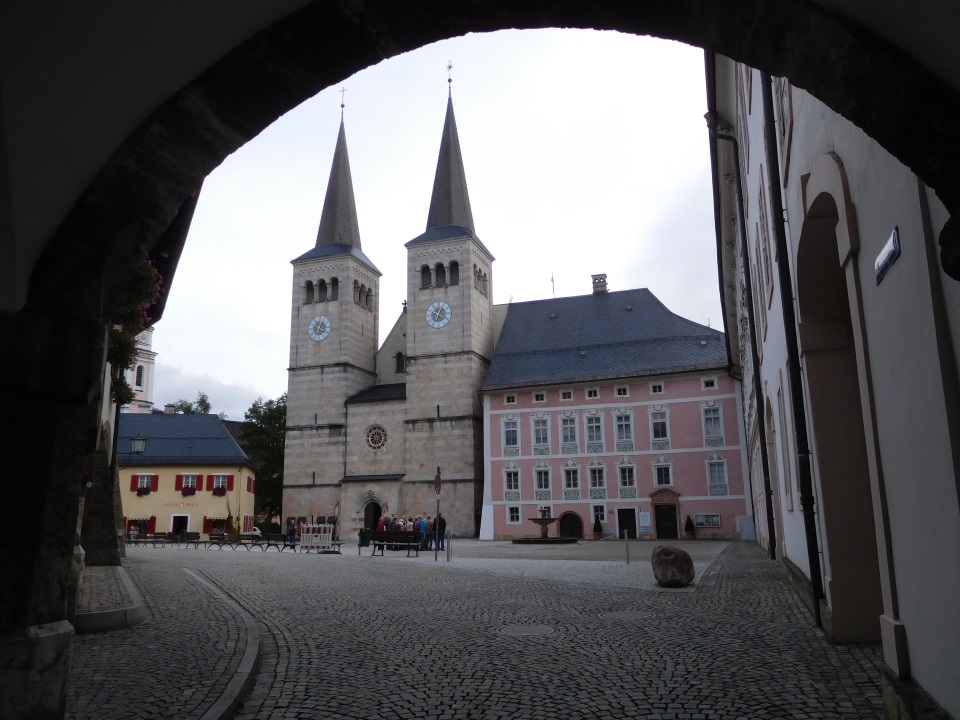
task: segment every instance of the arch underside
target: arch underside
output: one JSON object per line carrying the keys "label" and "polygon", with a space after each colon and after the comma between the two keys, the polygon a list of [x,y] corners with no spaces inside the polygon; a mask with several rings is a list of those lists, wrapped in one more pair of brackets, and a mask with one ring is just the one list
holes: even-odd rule
{"label": "arch underside", "polygon": [[[123,143],[96,176],[50,241],[31,277],[27,310],[44,314],[69,306],[80,318],[99,319],[102,299],[110,308],[128,279],[130,269],[152,250],[181,207],[223,159],[293,107],[365,67],[430,43],[472,32],[555,27],[595,29],[654,36],[700,46],[788,79],[863,129],[934,188],[951,213],[960,207],[960,184],[952,170],[960,164],[960,146],[953,131],[960,106],[959,93],[882,38],[808,0],[677,0],[637,3],[625,0],[597,3],[564,0],[545,2],[428,0],[379,3],[346,0],[339,3],[313,3],[275,23],[243,43],[163,104]],[[946,268],[960,278],[960,251],[949,243],[942,248]],[[941,244],[954,233],[952,221],[941,236]],[[77,276],[88,286],[78,299]]]}

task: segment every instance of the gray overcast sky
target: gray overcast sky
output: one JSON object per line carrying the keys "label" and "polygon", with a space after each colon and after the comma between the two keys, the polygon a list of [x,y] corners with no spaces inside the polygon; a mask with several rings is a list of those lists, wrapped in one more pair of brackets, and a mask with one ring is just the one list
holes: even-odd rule
{"label": "gray overcast sky", "polygon": [[492,282],[495,304],[590,293],[590,274],[606,272],[611,290],[648,287],[676,314],[722,330],[716,262],[702,50],[676,43],[609,32],[546,30],[472,35],[431,45],[364,70],[294,109],[229,158],[207,178],[161,323],[157,324],[152,348],[158,353],[153,402],[158,406],[207,392],[214,410],[238,421],[257,397],[274,398],[287,390],[292,260],[314,246],[340,118],[341,86],[345,88],[345,123],[363,250],[383,273],[380,288],[381,341],[397,320],[405,294],[405,244],[425,228],[447,97],[447,61],[453,62],[453,99],[477,234],[495,257]]}

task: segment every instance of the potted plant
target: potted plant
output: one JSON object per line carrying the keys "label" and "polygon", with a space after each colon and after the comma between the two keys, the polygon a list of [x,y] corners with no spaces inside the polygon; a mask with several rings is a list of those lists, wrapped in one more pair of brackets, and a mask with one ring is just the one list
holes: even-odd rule
{"label": "potted plant", "polygon": [[686,539],[695,539],[695,527],[694,523],[689,515],[686,518],[684,527]]}

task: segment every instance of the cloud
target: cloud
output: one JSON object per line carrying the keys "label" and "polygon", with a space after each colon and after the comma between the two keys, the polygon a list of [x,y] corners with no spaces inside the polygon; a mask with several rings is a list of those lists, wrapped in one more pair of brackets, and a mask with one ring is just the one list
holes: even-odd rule
{"label": "cloud", "polygon": [[164,405],[183,399],[194,402],[199,392],[204,392],[210,400],[212,413],[225,413],[230,420],[243,420],[245,411],[261,396],[264,400],[272,399],[269,395],[256,389],[251,385],[243,385],[223,382],[208,374],[192,374],[177,367],[158,362],[155,367],[153,396],[154,408],[162,410]]}

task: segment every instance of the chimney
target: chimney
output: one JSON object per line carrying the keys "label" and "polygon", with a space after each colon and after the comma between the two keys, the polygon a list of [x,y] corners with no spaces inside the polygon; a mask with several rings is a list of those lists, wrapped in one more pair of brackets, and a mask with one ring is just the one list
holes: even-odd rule
{"label": "chimney", "polygon": [[164,405],[164,413],[167,414],[174,414],[175,412],[175,405],[173,404],[168,404],[170,403]]}
{"label": "chimney", "polygon": [[606,274],[594,274],[592,277],[593,294],[605,294],[607,290]]}

